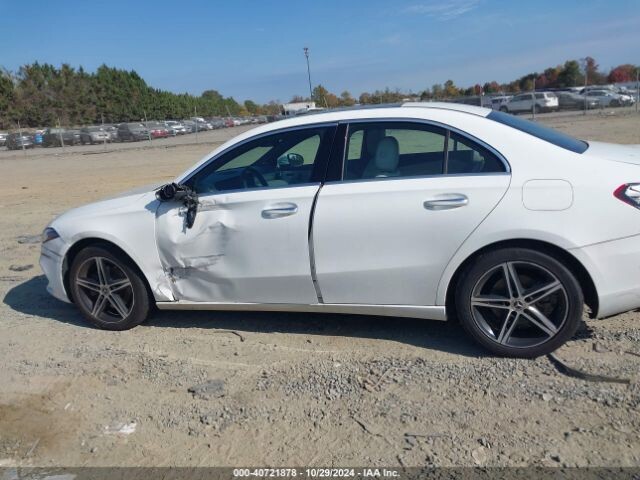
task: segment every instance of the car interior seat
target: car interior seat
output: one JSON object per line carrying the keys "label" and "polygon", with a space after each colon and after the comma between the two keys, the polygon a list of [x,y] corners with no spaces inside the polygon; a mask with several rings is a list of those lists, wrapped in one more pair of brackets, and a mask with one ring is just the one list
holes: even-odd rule
{"label": "car interior seat", "polygon": [[399,161],[399,145],[396,137],[386,136],[379,140],[376,148],[374,157],[365,170],[364,174],[364,178],[373,178],[396,177],[402,175],[398,169]]}

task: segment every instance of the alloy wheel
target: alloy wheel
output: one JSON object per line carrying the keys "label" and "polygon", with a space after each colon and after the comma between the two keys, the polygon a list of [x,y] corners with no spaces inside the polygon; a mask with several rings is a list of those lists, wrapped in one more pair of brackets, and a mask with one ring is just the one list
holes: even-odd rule
{"label": "alloy wheel", "polygon": [[527,348],[536,346],[548,341],[558,333],[567,319],[569,311],[569,301],[566,289],[555,275],[545,268],[535,263],[522,261],[509,261],[497,265],[485,273],[476,283],[472,291],[470,306],[473,321],[490,340],[504,346],[519,348]]}
{"label": "alloy wheel", "polygon": [[134,290],[130,279],[121,267],[111,260],[104,257],[91,257],[84,261],[78,270],[74,280],[79,294],[79,299],[87,311],[95,318],[107,323],[113,323],[120,322],[129,316],[134,306]]}

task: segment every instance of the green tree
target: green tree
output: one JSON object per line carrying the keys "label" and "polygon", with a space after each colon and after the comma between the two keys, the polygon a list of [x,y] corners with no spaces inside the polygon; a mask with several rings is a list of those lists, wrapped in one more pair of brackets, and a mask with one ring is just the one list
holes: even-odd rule
{"label": "green tree", "polygon": [[340,101],[341,105],[346,106],[352,106],[356,103],[355,100],[348,91],[347,92],[346,90],[341,93],[340,97]]}
{"label": "green tree", "polygon": [[251,100],[245,100],[244,105],[244,106],[248,113],[255,115],[259,113],[260,107],[256,103]]}
{"label": "green tree", "polygon": [[575,60],[567,60],[558,75],[558,87],[569,87],[576,86],[580,85],[584,83],[584,77],[581,72],[579,63]]}
{"label": "green tree", "polygon": [[327,99],[329,92],[326,88],[319,84],[313,89],[312,94],[312,99],[316,104],[317,107],[324,107],[328,106]]}

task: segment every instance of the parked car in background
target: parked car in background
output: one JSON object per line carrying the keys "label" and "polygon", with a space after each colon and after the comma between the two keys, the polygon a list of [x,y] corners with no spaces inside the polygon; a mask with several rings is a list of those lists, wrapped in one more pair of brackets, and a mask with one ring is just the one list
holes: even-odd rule
{"label": "parked car in background", "polygon": [[533,93],[526,93],[517,95],[505,104],[498,108],[501,111],[511,113],[531,112],[534,111],[537,113],[542,112],[549,112],[558,110],[559,106],[558,97],[553,92],[537,92]]}
{"label": "parked car in background", "polygon": [[213,129],[218,129],[225,128],[226,126],[225,121],[222,119],[214,119],[209,122],[212,125]]}
{"label": "parked car in background", "polygon": [[202,117],[191,117],[190,120],[194,122],[196,124],[198,131],[212,130],[213,129],[212,125],[208,122]]}
{"label": "parked car in background", "polygon": [[596,90],[595,88],[590,90],[586,91],[586,97],[593,99],[597,99],[601,107],[619,107],[625,105],[629,101],[630,97],[627,97],[614,92],[612,90],[604,89]]}
{"label": "parked car in background", "polygon": [[199,132],[200,131],[206,131],[211,130],[214,128],[213,127],[209,122],[205,121],[204,122],[196,121],[196,126]]}
{"label": "parked car in background", "polygon": [[598,99],[593,97],[590,97],[576,93],[567,91],[554,92],[558,99],[560,109],[569,110],[576,109],[580,110],[598,108],[600,105]]}
{"label": "parked car in background", "polygon": [[102,126],[105,131],[109,134],[110,140],[112,142],[114,142],[118,140],[117,127],[113,125],[107,124],[106,124]]}
{"label": "parked car in background", "polygon": [[34,144],[37,146],[42,146],[43,142],[43,140],[44,130],[39,129],[37,130],[36,130],[33,136]]}
{"label": "parked car in background", "polygon": [[159,122],[146,122],[146,126],[152,139],[162,138],[166,138],[170,136],[169,129]]}
{"label": "parked car in background", "polygon": [[196,129],[196,124],[194,121],[190,120],[183,120],[181,123],[183,124],[186,130],[186,133],[195,133]]}
{"label": "parked car in background", "polygon": [[8,150],[18,150],[24,148],[33,148],[35,147],[32,136],[25,134],[15,133],[11,133],[7,135],[5,144]]}
{"label": "parked car in background", "polygon": [[224,118],[225,126],[228,128],[235,126],[235,123],[233,119],[229,117],[225,119]]}
{"label": "parked car in background", "polygon": [[89,126],[81,129],[81,134],[80,139],[82,144],[90,144],[110,142],[111,140],[110,134],[104,130],[102,126]]}
{"label": "parked car in background", "polygon": [[187,133],[187,130],[185,126],[181,123],[177,121],[169,120],[164,122],[165,127],[169,129],[170,134],[174,136],[179,135],[183,135]]}
{"label": "parked car in background", "polygon": [[42,145],[45,147],[49,147],[53,146],[57,147],[66,146],[71,146],[79,144],[81,135],[79,130],[58,128],[49,128],[44,131],[42,139]]}
{"label": "parked car in background", "polygon": [[4,131],[0,131],[0,146],[4,146],[6,142],[8,134],[8,132]]}
{"label": "parked car in background", "polygon": [[495,110],[499,110],[502,105],[504,105],[510,101],[513,97],[512,95],[499,95],[501,96],[497,96],[491,97],[491,108]]}
{"label": "parked car in background", "polygon": [[135,122],[130,122],[128,123],[123,123],[118,126],[117,134],[118,136],[118,141],[134,141],[149,140],[149,132],[147,128],[143,123]]}

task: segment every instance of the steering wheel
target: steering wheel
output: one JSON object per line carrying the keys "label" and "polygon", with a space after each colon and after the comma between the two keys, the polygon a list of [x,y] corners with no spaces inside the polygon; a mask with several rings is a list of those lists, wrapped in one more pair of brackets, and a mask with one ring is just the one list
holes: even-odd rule
{"label": "steering wheel", "polygon": [[[249,188],[257,186],[255,180],[257,180],[263,187],[268,187],[268,183],[262,174],[256,168],[252,166],[248,166],[243,170],[242,175],[244,182],[246,188]],[[249,183],[250,178],[252,182],[252,186]]]}

